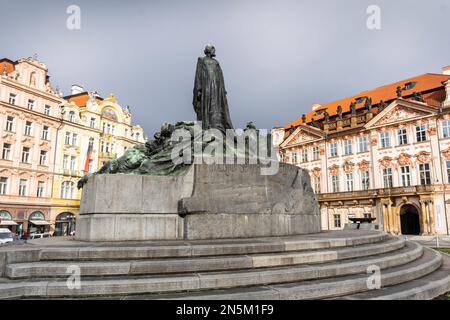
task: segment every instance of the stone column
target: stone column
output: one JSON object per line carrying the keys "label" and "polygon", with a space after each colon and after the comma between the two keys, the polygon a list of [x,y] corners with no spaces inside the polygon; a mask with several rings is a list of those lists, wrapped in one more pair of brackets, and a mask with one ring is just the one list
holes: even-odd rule
{"label": "stone column", "polygon": [[384,202],[382,202],[382,206],[383,224],[384,232],[388,232],[390,231],[389,226],[389,216],[387,208],[387,204]]}
{"label": "stone column", "polygon": [[395,233],[396,231],[396,226],[395,217],[394,213],[392,209],[392,202],[389,200],[387,207],[389,219],[389,229],[391,233]]}
{"label": "stone column", "polygon": [[430,200],[428,205],[429,209],[429,213],[430,229],[430,233],[432,234],[436,234],[435,218],[435,214],[434,201],[432,200]]}
{"label": "stone column", "polygon": [[421,235],[427,235],[428,233],[427,215],[425,203],[427,201],[423,200],[420,200],[421,210],[421,222],[420,227],[421,231]]}

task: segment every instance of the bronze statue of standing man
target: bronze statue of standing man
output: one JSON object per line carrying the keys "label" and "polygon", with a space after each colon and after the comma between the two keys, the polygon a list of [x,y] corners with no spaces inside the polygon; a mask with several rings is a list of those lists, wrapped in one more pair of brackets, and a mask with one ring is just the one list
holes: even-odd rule
{"label": "bronze statue of standing man", "polygon": [[214,128],[219,130],[224,134],[227,129],[234,129],[230,117],[227,100],[223,74],[219,63],[215,58],[215,47],[209,44],[205,48],[204,52],[206,56],[198,58],[195,78],[193,103],[194,109],[197,115],[197,121],[201,121],[203,130]]}

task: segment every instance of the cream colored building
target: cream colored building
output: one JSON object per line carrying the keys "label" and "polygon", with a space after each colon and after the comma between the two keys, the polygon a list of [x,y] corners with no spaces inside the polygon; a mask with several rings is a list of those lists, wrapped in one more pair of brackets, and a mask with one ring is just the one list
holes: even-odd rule
{"label": "cream colored building", "polygon": [[324,105],[315,104],[310,112],[286,126],[273,129],[274,142],[283,161],[297,165],[310,173],[312,184],[318,196],[322,218],[322,226],[324,230],[342,229],[351,217],[373,217],[384,230],[396,234],[449,234],[450,224],[450,67],[445,67],[442,74],[425,74],[367,91]]}
{"label": "cream colored building", "polygon": [[[77,190],[77,181],[88,172],[95,172],[106,162],[122,155],[126,149],[131,147],[138,143],[146,143],[142,126],[131,124],[131,114],[128,107],[122,108],[112,94],[104,99],[94,92],[86,92],[81,86],[75,85],[72,88],[72,94],[65,97],[61,108],[62,120],[59,127],[57,141],[53,189],[52,206],[52,216],[55,220],[56,231],[64,233],[73,229],[73,222],[69,221],[78,214],[81,195],[81,190]],[[89,144],[93,145],[89,161],[87,159]],[[58,221],[58,216],[70,222]]]}
{"label": "cream colored building", "polygon": [[107,161],[123,154],[124,150],[136,144],[145,142],[143,130],[140,126],[131,124],[131,114],[128,107],[122,108],[112,94],[104,100],[96,94],[84,91],[80,86],[73,86],[71,95],[63,97],[62,93],[52,87],[46,65],[32,57],[13,61],[9,59],[0,59],[0,227],[7,227],[18,233],[25,231],[30,233],[51,231],[57,235],[68,234],[74,227],[74,220],[79,211],[80,193],[76,187],[77,181],[84,175],[88,146],[92,143],[91,160],[87,167],[89,171],[96,171]]}

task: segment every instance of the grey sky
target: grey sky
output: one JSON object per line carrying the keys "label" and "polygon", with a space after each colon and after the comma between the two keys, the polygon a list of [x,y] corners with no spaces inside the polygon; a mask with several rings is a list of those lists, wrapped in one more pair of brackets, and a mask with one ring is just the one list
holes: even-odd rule
{"label": "grey sky", "polygon": [[[39,59],[47,64],[53,84],[58,84],[67,95],[71,84],[79,83],[89,90],[98,90],[103,97],[114,91],[119,103],[131,106],[135,123],[140,123],[151,137],[161,123],[195,118],[191,103],[196,60],[206,43],[214,43],[224,73],[231,114],[235,127],[243,127],[247,121],[253,120],[259,128],[270,128],[290,122],[309,110],[312,103],[326,103],[368,89],[426,72],[439,73],[441,67],[450,64],[450,42],[447,37],[450,26],[450,0],[421,1],[417,0],[312,0],[296,1],[234,0],[110,1],[60,0],[48,1],[0,0],[2,10],[0,24],[3,34],[0,55],[14,60],[38,53]],[[66,9],[71,3],[81,7],[81,31],[71,31],[66,28]],[[373,32],[366,27],[367,7],[373,4],[381,6],[382,30]]]}

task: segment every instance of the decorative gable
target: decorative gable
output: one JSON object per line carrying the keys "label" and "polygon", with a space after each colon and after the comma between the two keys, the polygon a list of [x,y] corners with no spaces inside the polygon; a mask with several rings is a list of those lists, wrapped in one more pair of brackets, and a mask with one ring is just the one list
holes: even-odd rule
{"label": "decorative gable", "polygon": [[308,132],[310,131],[302,127],[298,127],[281,145],[283,148],[301,144],[312,141],[317,140],[322,138],[322,136],[313,132]]}
{"label": "decorative gable", "polygon": [[429,107],[422,104],[418,105],[417,103],[409,101],[403,100],[396,100],[384,110],[375,117],[365,125],[366,128],[373,127],[382,126],[390,124],[394,124],[404,122],[410,120],[417,119],[434,114],[436,111]]}

